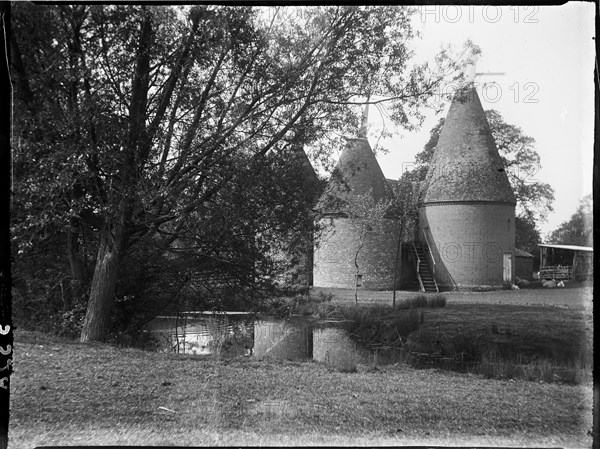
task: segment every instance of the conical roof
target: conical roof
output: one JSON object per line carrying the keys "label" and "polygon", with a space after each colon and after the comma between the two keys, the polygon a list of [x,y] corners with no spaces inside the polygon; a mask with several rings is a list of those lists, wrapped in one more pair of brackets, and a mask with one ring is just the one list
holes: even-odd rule
{"label": "conical roof", "polygon": [[466,87],[457,92],[451,105],[441,132],[426,179],[424,194],[422,198],[423,203],[452,202],[495,202],[515,204],[515,198],[506,173],[503,162],[498,152],[478,95],[474,87]]}
{"label": "conical roof", "polygon": [[311,182],[318,180],[318,177],[307,155],[303,149],[301,145],[293,145],[291,149],[291,153],[292,165],[299,171],[298,175]]}
{"label": "conical roof", "polygon": [[303,148],[303,140],[297,134],[286,149],[282,153],[277,156],[280,158],[277,163],[282,165],[278,169],[282,180],[286,184],[286,188],[291,192],[295,192],[294,197],[303,199],[303,201],[308,201],[313,206],[316,204],[322,193],[324,188],[324,182],[319,178]]}
{"label": "conical roof", "polygon": [[286,159],[289,169],[293,170],[295,175],[311,182],[318,180],[318,177],[304,149],[305,131],[305,127],[301,125],[296,128],[291,140],[289,146],[285,151],[283,155]]}
{"label": "conical roof", "polygon": [[391,198],[392,192],[372,150],[366,138],[353,138],[347,140],[346,146],[334,170],[319,204],[319,207],[323,213],[334,213],[343,212],[345,202],[350,196],[354,196],[370,194],[376,203],[382,200],[387,200]]}

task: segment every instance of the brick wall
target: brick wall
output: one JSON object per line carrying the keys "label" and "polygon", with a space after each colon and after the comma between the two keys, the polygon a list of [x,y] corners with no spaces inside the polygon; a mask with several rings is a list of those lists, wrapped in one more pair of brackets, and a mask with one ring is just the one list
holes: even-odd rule
{"label": "brick wall", "polygon": [[[315,251],[313,277],[315,286],[322,287],[354,288],[356,269],[354,261],[356,252],[361,243],[360,233],[348,218],[334,218],[331,222],[333,226],[328,226],[330,219],[322,219],[320,225],[327,229],[318,241]],[[396,254],[399,225],[397,220],[391,219],[382,219],[377,223],[373,223],[373,230],[366,235],[363,245],[358,254],[359,273],[362,274],[362,288],[372,290],[388,290],[393,288],[393,279],[394,265]],[[397,279],[397,285],[400,278],[398,274]]]}
{"label": "brick wall", "polygon": [[436,262],[436,279],[441,287],[450,288],[467,289],[487,285],[498,288],[503,286],[504,253],[512,254],[511,279],[514,279],[515,267],[514,246],[515,238],[514,215],[514,206],[503,204],[454,203],[452,204],[427,204],[420,208],[420,229],[429,228],[428,237]]}

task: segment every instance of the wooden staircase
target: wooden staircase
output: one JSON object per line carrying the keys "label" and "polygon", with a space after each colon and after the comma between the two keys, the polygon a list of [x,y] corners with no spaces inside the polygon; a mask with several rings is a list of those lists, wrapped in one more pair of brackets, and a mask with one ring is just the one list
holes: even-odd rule
{"label": "wooden staircase", "polygon": [[417,264],[417,277],[419,282],[420,288],[422,292],[439,292],[438,286],[435,280],[434,275],[427,258],[426,252],[428,250],[422,242],[414,241],[411,246],[412,252]]}

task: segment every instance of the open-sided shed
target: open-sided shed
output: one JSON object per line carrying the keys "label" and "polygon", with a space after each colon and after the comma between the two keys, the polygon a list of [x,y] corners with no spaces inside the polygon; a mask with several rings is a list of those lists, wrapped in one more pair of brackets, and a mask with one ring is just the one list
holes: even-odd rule
{"label": "open-sided shed", "polygon": [[593,278],[593,248],[573,245],[543,244],[538,244],[540,251],[540,279],[547,279],[579,281]]}

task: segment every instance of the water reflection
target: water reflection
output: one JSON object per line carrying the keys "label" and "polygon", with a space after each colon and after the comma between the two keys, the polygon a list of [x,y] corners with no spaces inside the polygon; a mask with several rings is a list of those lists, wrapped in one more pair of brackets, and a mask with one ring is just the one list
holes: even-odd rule
{"label": "water reflection", "polygon": [[320,321],[313,330],[313,356],[314,360],[321,362],[335,363],[339,357],[350,356],[355,354],[358,350],[356,342],[350,338],[347,328],[350,322],[344,321]]}
{"label": "water reflection", "polygon": [[351,372],[356,371],[357,365],[363,358],[367,352],[355,342],[351,337],[348,328],[351,322],[345,321],[323,321],[318,323],[313,330],[313,359],[317,361],[322,362],[339,370]]}
{"label": "water reflection", "polygon": [[159,317],[150,322],[147,328],[155,337],[157,349],[162,352],[169,352],[202,355],[227,355],[234,356],[251,354],[254,338],[254,319],[248,314],[196,314],[179,317]]}
{"label": "water reflection", "polygon": [[267,357],[277,359],[296,360],[312,358],[313,344],[312,331],[312,327],[308,322],[300,320],[287,321],[272,319],[259,319],[254,321],[254,343],[252,353],[255,357]]}
{"label": "water reflection", "polygon": [[182,317],[158,317],[147,326],[155,337],[158,351],[202,355],[225,356],[249,356],[257,358],[268,358],[286,360],[305,360],[312,359],[338,367],[348,362],[356,362],[364,351],[351,338],[347,329],[349,321],[327,321],[313,322],[300,318],[289,320],[284,320],[271,317],[258,317],[247,314],[199,314]]}

